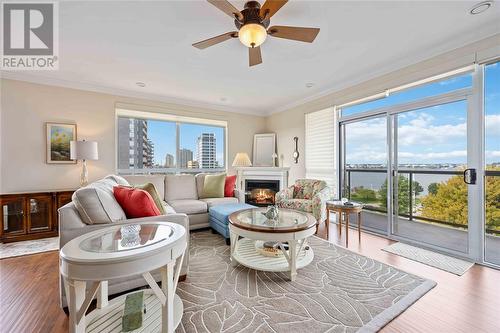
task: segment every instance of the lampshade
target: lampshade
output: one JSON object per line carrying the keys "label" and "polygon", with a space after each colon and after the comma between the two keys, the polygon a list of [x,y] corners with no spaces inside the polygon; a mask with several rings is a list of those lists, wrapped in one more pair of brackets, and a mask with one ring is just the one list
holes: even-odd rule
{"label": "lampshade", "polygon": [[88,141],[82,140],[84,141],[70,141],[70,159],[75,160],[98,160],[98,143],[95,141]]}
{"label": "lampshade", "polygon": [[237,153],[233,161],[232,166],[235,167],[245,167],[252,166],[252,164],[247,153]]}
{"label": "lampshade", "polygon": [[249,23],[242,26],[238,32],[238,36],[241,43],[248,47],[258,47],[266,40],[267,34],[265,27],[260,24],[253,23]]}

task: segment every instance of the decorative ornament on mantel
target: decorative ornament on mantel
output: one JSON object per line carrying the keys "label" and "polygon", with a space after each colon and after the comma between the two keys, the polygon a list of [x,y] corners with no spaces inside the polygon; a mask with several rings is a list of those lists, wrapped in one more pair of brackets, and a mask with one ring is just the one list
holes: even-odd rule
{"label": "decorative ornament on mantel", "polygon": [[294,163],[297,164],[298,164],[298,160],[300,155],[298,151],[298,137],[294,137],[293,140],[294,140],[295,148],[293,154]]}

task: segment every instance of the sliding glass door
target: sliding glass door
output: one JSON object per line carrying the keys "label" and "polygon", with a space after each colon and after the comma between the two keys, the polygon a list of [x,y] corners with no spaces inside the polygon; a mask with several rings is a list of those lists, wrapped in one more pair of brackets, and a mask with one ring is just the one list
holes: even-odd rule
{"label": "sliding glass door", "polygon": [[[351,200],[362,203],[366,206],[362,213],[363,228],[376,232],[386,234],[387,230],[387,147],[387,123],[385,115],[365,118],[351,122],[343,123],[340,128],[342,137],[342,155],[341,159],[343,163],[342,182],[342,196]],[[350,223],[357,223],[357,219],[352,218]]]}
{"label": "sliding glass door", "polygon": [[468,254],[468,186],[463,178],[467,168],[468,143],[467,138],[467,125],[468,101],[461,96],[450,102],[430,104],[424,107],[396,113],[392,115],[393,135],[392,145],[393,149],[392,194],[393,209],[392,226],[392,234],[402,238],[461,253]]}

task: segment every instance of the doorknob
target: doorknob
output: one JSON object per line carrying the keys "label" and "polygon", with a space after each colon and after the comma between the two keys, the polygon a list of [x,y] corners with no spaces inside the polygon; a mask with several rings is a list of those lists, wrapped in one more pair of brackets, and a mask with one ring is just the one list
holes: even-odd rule
{"label": "doorknob", "polygon": [[463,177],[463,179],[465,183],[470,185],[472,184],[476,184],[477,176],[476,169],[472,168],[464,170]]}

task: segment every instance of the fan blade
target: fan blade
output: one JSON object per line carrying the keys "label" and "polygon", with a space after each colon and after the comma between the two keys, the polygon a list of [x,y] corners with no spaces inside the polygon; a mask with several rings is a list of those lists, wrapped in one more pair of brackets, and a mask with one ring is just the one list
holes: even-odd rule
{"label": "fan blade", "polygon": [[249,48],[249,65],[250,67],[262,63],[262,60],[260,46],[258,47]]}
{"label": "fan blade", "polygon": [[206,48],[217,44],[232,38],[236,38],[238,36],[238,32],[235,31],[222,34],[218,36],[207,39],[193,44],[191,45],[199,49],[204,49]]}
{"label": "fan blade", "polygon": [[[288,2],[288,0],[267,0],[261,8],[260,10],[260,14],[261,18],[269,18],[273,16],[280,8]],[[266,13],[267,11],[267,15],[266,17]]]}
{"label": "fan blade", "polygon": [[310,43],[314,41],[320,30],[319,28],[294,27],[288,26],[273,26],[268,29],[268,34],[274,37],[282,38],[300,41],[304,42],[308,42]]}
{"label": "fan blade", "polygon": [[243,20],[243,16],[240,11],[229,2],[226,0],[207,0],[208,2],[216,7],[234,19],[235,18],[239,19],[241,21]]}

